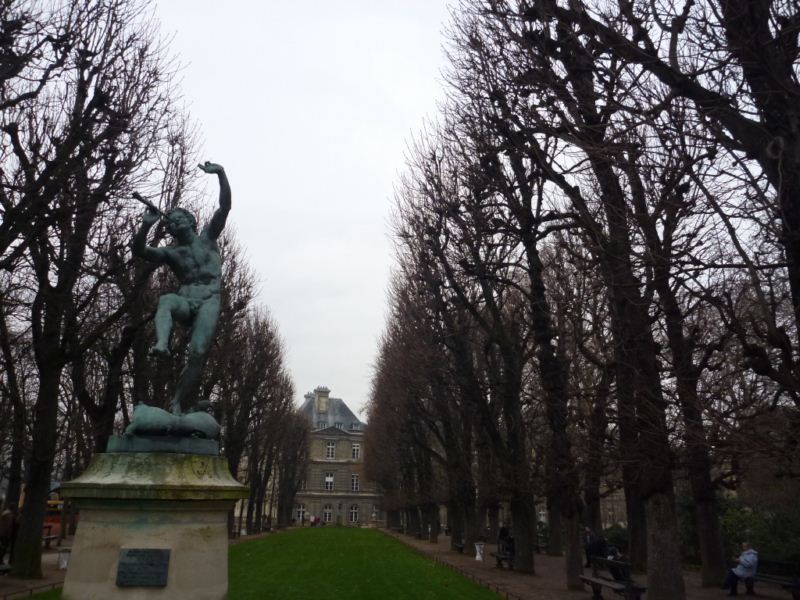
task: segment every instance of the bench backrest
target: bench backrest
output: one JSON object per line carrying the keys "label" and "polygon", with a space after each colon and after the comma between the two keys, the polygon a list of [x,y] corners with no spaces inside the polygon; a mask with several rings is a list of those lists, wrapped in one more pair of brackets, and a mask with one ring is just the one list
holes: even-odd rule
{"label": "bench backrest", "polygon": [[598,576],[600,571],[605,571],[609,573],[615,581],[626,582],[631,582],[630,569],[630,563],[611,559],[604,558],[600,556],[594,556],[591,558],[593,575]]}
{"label": "bench backrest", "polygon": [[800,578],[800,563],[794,562],[780,561],[768,559],[759,559],[757,566],[757,574],[771,575],[776,576],[792,578]]}

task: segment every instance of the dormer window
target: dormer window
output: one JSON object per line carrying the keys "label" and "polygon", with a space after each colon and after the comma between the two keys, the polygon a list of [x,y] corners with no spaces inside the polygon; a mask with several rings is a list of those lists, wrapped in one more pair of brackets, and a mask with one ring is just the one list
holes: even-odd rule
{"label": "dormer window", "polygon": [[355,431],[359,430],[359,425],[361,425],[357,422],[354,422],[350,424],[350,429],[351,431]]}
{"label": "dormer window", "polygon": [[326,427],[327,426],[327,422],[325,421],[318,421],[317,426],[318,429],[322,429]]}
{"label": "dormer window", "polygon": [[336,422],[335,425],[336,428],[342,430],[343,428],[343,423],[339,422]]}

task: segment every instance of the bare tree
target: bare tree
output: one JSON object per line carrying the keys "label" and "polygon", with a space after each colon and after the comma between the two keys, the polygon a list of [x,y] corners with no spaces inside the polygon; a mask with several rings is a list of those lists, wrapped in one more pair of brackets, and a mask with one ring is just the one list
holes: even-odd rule
{"label": "bare tree", "polygon": [[[110,201],[121,196],[148,174],[139,170],[164,140],[165,125],[171,118],[171,95],[168,66],[152,25],[141,21],[142,6],[119,1],[111,1],[75,7],[81,18],[71,19],[73,43],[61,77],[39,92],[35,102],[22,102],[3,114],[4,198],[8,199],[6,214],[12,209],[20,214],[4,221],[2,251],[14,248],[10,256],[18,256],[25,249],[34,294],[30,301],[32,342],[39,379],[32,421],[32,444],[24,507],[15,555],[14,573],[24,577],[40,577],[41,527],[56,448],[59,388],[63,368],[80,348],[71,347],[69,329],[80,306],[73,295],[88,292],[77,287],[89,250],[93,228]],[[53,7],[52,19],[58,23],[74,13],[71,5]],[[102,325],[84,340],[99,335]]]}

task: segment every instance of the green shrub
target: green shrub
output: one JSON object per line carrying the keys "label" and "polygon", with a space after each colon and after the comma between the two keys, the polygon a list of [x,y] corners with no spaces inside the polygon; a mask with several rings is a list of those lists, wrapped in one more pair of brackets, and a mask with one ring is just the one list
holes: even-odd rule
{"label": "green shrub", "polygon": [[627,554],[629,543],[628,529],[618,524],[615,524],[603,530],[602,534],[609,546],[614,546],[621,552]]}
{"label": "green shrub", "polygon": [[743,541],[750,542],[762,558],[769,558],[777,560],[800,561],[800,514],[796,511],[772,511],[746,505],[742,502],[729,500],[724,505],[721,520],[723,540],[729,554],[737,554]]}

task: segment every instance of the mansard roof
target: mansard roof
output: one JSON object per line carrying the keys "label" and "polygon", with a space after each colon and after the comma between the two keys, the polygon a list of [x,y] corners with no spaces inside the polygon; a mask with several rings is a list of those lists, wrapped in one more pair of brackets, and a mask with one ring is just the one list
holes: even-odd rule
{"label": "mansard roof", "polygon": [[[319,412],[315,410],[315,399],[314,394],[306,394],[305,401],[300,409],[301,413],[305,414],[311,424],[313,429],[335,428],[336,423],[342,423],[342,431],[349,431],[354,423],[358,424],[358,429],[363,431],[364,423],[359,420],[343,400],[339,398],[329,397],[327,405],[327,411],[323,412]],[[324,427],[318,426],[324,422]]]}

